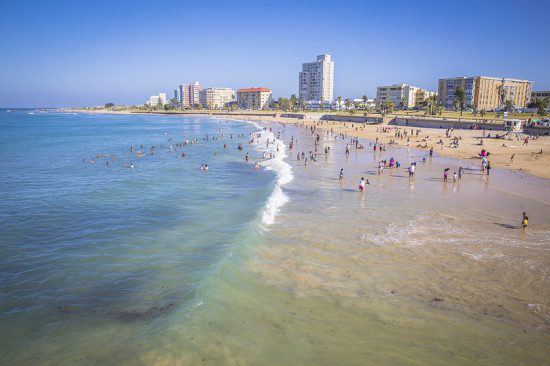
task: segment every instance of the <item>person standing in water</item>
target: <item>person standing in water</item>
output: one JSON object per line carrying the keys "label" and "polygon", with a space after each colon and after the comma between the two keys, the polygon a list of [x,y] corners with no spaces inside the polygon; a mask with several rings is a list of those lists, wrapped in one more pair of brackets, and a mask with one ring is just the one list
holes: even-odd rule
{"label": "person standing in water", "polygon": [[366,182],[364,177],[361,177],[359,185],[359,189],[362,193],[364,191],[366,183],[367,184],[369,183],[367,182]]}
{"label": "person standing in water", "polygon": [[339,179],[340,181],[344,179],[343,167],[342,169],[341,167],[339,175]]}
{"label": "person standing in water", "polygon": [[528,226],[528,215],[527,217],[526,212],[523,212],[522,217],[522,225],[521,225],[523,229],[526,229]]}

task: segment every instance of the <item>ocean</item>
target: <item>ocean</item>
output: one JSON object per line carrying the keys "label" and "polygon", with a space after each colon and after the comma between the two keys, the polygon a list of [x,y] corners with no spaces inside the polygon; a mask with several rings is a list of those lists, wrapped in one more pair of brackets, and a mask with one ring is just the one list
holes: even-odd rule
{"label": "ocean", "polygon": [[[0,325],[0,363],[8,365],[280,365],[416,365],[459,365],[542,364],[550,357],[550,193],[548,181],[495,169],[487,179],[473,164],[440,157],[425,160],[425,152],[396,148],[374,153],[369,146],[344,154],[347,138],[277,123],[186,116],[81,114],[54,111],[0,110]],[[319,152],[317,161],[296,161],[296,153],[313,151],[315,134],[331,153]],[[467,173],[460,183],[443,183],[440,178],[443,168],[454,170],[463,165]],[[402,163],[402,169],[377,174],[377,161],[393,157]],[[404,170],[411,161],[418,161],[417,178],[409,182]],[[531,225],[528,231],[516,228],[522,211],[529,212]],[[370,179],[365,194],[356,190],[361,175]],[[343,167],[345,178],[339,182],[337,173]],[[296,141],[291,151],[288,141]]]}

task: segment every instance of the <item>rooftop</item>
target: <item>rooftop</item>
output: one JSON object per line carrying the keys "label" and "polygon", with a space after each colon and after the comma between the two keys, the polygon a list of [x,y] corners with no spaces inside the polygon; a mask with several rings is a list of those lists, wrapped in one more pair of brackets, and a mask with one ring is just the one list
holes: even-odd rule
{"label": "rooftop", "polygon": [[242,88],[237,90],[237,92],[271,92],[271,90],[267,88],[259,87],[255,87],[251,88]]}

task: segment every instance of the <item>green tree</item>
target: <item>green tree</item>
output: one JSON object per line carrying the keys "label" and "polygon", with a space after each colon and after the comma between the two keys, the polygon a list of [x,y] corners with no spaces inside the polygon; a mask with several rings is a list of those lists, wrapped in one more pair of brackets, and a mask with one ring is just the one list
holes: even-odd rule
{"label": "green tree", "polygon": [[545,116],[547,113],[546,109],[547,110],[550,104],[550,98],[548,97],[544,98],[540,98],[536,100],[534,104],[537,109],[537,114],[539,114],[541,116]]}
{"label": "green tree", "polygon": [[338,106],[338,110],[340,110],[341,107],[342,97],[340,96],[337,97]]}
{"label": "green tree", "polygon": [[403,110],[407,109],[406,108],[407,100],[405,97],[402,97],[401,100],[400,108]]}
{"label": "green tree", "polygon": [[298,102],[297,98],[295,94],[292,94],[290,98],[290,106],[293,111],[297,111],[296,110]]}
{"label": "green tree", "polygon": [[351,101],[350,98],[346,98],[344,103],[347,110],[350,110],[351,105]]}
{"label": "green tree", "polygon": [[367,103],[368,99],[367,95],[363,95],[362,97],[363,105],[363,109],[366,110],[367,110]]}
{"label": "green tree", "polygon": [[513,111],[514,107],[514,101],[509,99],[504,102],[505,110],[509,112]]}
{"label": "green tree", "polygon": [[455,90],[453,103],[455,107],[455,109],[459,109],[460,111],[460,115],[462,116],[466,103],[466,95],[463,89],[459,87],[458,86]]}
{"label": "green tree", "polygon": [[114,103],[108,102],[110,103],[105,103],[104,107],[106,108],[104,109],[109,109],[114,107]]}

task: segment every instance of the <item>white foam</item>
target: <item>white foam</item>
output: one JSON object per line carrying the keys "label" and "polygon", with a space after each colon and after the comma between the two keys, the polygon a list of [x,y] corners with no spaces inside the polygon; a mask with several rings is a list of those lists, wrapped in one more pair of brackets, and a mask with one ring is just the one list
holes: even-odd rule
{"label": "white foam", "polygon": [[[276,138],[274,134],[267,129],[265,129],[257,123],[253,121],[243,121],[254,125],[261,133],[261,137],[254,139],[254,144],[259,150],[268,154],[273,154],[274,158],[261,161],[261,166],[267,170],[275,171],[277,175],[277,180],[273,191],[266,203],[262,216],[262,223],[267,226],[271,225],[275,222],[275,218],[283,205],[287,203],[289,199],[282,189],[282,187],[292,181],[294,177],[291,166],[284,160],[287,156],[286,149],[284,142]],[[270,143],[268,148],[266,145],[267,138],[271,142],[275,141],[274,143]],[[276,150],[278,145],[279,151]]]}

